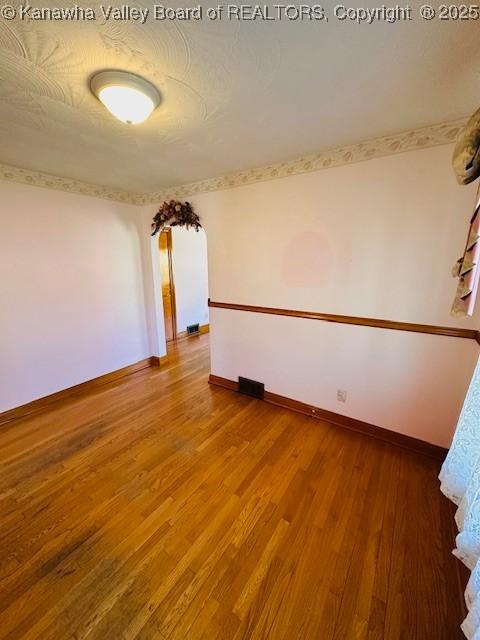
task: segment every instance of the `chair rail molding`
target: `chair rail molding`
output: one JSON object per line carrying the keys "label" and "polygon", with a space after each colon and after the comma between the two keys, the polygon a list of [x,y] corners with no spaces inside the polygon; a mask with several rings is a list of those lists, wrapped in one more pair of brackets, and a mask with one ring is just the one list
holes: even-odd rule
{"label": "chair rail molding", "polygon": [[327,322],[402,331],[421,333],[474,340],[480,344],[480,336],[478,331],[474,329],[441,326],[363,317],[333,314],[320,312],[278,308],[212,301],[210,298],[207,305],[211,308],[217,308],[238,311],[299,318]]}

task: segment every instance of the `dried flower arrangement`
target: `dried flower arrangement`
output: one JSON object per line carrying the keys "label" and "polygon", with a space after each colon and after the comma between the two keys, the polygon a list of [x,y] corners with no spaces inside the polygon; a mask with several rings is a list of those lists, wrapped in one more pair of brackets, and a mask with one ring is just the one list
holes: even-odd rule
{"label": "dried flower arrangement", "polygon": [[198,215],[194,213],[191,204],[188,202],[181,203],[180,201],[171,200],[162,204],[153,219],[152,228],[152,237],[160,231],[166,226],[180,226],[188,228],[193,227],[198,232],[201,227],[200,219]]}

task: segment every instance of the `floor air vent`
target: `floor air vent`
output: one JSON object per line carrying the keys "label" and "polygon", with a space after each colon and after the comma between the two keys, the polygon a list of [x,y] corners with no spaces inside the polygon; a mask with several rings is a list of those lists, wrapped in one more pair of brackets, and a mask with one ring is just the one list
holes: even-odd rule
{"label": "floor air vent", "polygon": [[248,379],[243,377],[238,377],[238,392],[257,398],[262,399],[264,398],[264,384],[259,382]]}
{"label": "floor air vent", "polygon": [[197,323],[195,324],[194,324],[187,326],[187,335],[191,335],[199,332],[199,324]]}

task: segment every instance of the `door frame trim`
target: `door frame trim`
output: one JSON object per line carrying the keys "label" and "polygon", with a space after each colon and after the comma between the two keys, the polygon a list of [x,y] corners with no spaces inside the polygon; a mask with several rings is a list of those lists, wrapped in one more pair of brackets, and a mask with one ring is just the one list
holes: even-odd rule
{"label": "door frame trim", "polygon": [[[172,322],[173,334],[172,342],[176,342],[178,334],[177,325],[176,300],[175,285],[173,267],[172,250],[173,252],[173,236],[171,227],[164,228],[159,235],[158,245],[159,251],[161,251],[160,242],[161,233],[165,233],[167,238],[167,254],[169,275],[171,292]],[[163,291],[162,293],[162,308],[163,306]],[[165,324],[165,313],[164,315],[164,326]],[[164,308],[162,310],[164,314]]]}

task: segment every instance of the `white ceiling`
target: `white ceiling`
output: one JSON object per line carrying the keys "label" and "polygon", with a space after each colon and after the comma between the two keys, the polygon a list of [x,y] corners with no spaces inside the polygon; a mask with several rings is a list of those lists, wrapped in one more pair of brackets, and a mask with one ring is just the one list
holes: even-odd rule
{"label": "white ceiling", "polygon": [[[463,117],[478,108],[480,101],[480,69],[478,51],[479,22],[426,22],[417,17],[409,23],[360,25],[341,22],[248,21],[159,22],[151,18],[143,25],[130,22],[105,22],[100,17],[94,22],[0,21],[0,163],[141,193],[289,159],[346,144]],[[163,95],[163,103],[146,123],[132,128],[116,121],[90,93],[87,81],[96,70],[118,68],[136,72],[153,82]],[[75,3],[56,1],[42,6],[70,6]],[[95,3],[78,3],[82,6],[100,7]],[[134,6],[153,6],[144,2]],[[188,6],[181,2],[169,6]]]}

